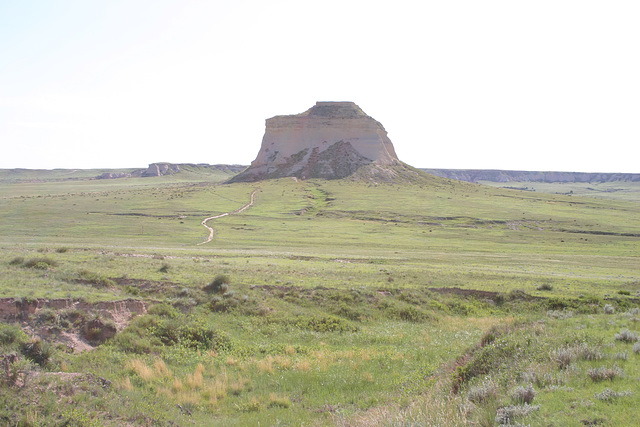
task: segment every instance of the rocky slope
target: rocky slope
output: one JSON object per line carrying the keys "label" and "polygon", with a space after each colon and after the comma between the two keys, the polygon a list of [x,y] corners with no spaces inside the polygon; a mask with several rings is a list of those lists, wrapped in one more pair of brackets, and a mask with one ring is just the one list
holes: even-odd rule
{"label": "rocky slope", "polygon": [[250,167],[230,180],[230,182],[250,182],[265,179],[286,177],[336,179],[344,178],[354,174],[360,168],[371,165],[400,165],[399,160],[383,126],[365,113],[354,102],[317,102],[315,106],[300,114],[273,117],[266,121],[266,129],[258,155]]}

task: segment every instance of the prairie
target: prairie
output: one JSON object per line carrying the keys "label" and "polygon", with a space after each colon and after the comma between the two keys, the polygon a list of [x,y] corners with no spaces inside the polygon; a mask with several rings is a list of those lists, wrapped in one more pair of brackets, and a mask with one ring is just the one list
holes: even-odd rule
{"label": "prairie", "polygon": [[[630,425],[640,414],[638,316],[640,288],[640,212],[633,183],[619,184],[628,190],[606,192],[606,197],[589,197],[576,191],[521,191],[422,176],[406,184],[281,179],[249,184],[222,184],[228,175],[194,170],[166,177],[95,180],[86,171],[69,180],[63,172],[0,173],[0,298],[18,311],[1,316],[0,355],[16,354],[19,360],[6,367],[0,392],[5,404],[0,420],[9,425],[259,425],[447,425],[524,423],[534,425]],[[209,221],[215,236],[209,243],[201,220],[243,207],[256,189],[255,203],[248,210]],[[145,306],[141,313],[98,308],[111,301],[136,301]],[[60,338],[71,336],[91,348],[83,352]]]}

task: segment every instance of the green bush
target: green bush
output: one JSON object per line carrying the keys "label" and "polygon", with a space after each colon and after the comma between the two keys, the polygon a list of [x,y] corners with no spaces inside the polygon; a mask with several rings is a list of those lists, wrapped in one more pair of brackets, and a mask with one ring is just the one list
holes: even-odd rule
{"label": "green bush", "polygon": [[316,315],[312,316],[302,316],[295,320],[294,325],[300,328],[317,332],[355,332],[359,329],[346,320],[336,316],[330,315]]}
{"label": "green bush", "polygon": [[19,344],[26,341],[28,338],[24,332],[19,326],[9,325],[4,324],[0,322],[0,345],[9,346],[13,344]]}
{"label": "green bush", "polygon": [[148,309],[148,314],[152,315],[156,315],[161,317],[174,318],[179,316],[180,312],[175,308],[169,304],[165,303],[161,303],[153,306]]}
{"label": "green bush", "polygon": [[38,338],[35,338],[23,343],[21,347],[21,351],[23,355],[31,360],[41,366],[46,366],[50,359],[53,353],[53,347],[49,343]]}
{"label": "green bush", "polygon": [[214,279],[214,280],[203,288],[207,293],[222,293],[227,292],[229,288],[230,280],[229,276],[222,274],[218,274]]}
{"label": "green bush", "polygon": [[111,279],[94,272],[92,272],[83,269],[78,272],[79,279],[78,280],[82,282],[87,283],[99,288],[106,287],[112,287],[117,284]]}
{"label": "green bush", "polygon": [[58,262],[54,260],[47,257],[36,257],[38,258],[33,258],[26,261],[22,264],[24,267],[29,268],[44,269],[48,269],[57,266]]}
{"label": "green bush", "polygon": [[9,261],[9,265],[20,265],[24,263],[24,258],[20,256],[18,256]]}
{"label": "green bush", "polygon": [[180,315],[177,309],[175,313],[162,307],[156,310],[162,313],[172,313],[171,315],[162,317],[157,314],[148,314],[134,319],[127,328],[115,336],[112,342],[122,350],[128,352],[141,354],[158,352],[164,346],[180,345],[197,350],[207,350],[211,349],[217,351],[231,347],[230,340],[227,335],[208,326],[200,319],[190,319]]}

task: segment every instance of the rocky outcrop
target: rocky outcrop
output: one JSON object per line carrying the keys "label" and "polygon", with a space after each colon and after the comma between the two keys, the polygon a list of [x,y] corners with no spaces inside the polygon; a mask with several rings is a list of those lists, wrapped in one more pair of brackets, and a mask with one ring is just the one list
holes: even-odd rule
{"label": "rocky outcrop", "polygon": [[229,165],[221,164],[211,165],[203,163],[199,164],[185,163],[178,164],[166,163],[151,163],[147,169],[142,169],[134,170],[130,173],[124,172],[105,172],[95,177],[95,179],[112,179],[136,177],[155,177],[167,175],[171,175],[186,171],[200,173],[222,172],[231,175],[243,171],[247,167],[242,165]]}
{"label": "rocky outcrop", "polygon": [[167,175],[171,175],[180,172],[180,168],[177,164],[163,163],[153,163],[140,175],[143,177],[162,176]]}
{"label": "rocky outcrop", "polygon": [[364,166],[373,165],[395,165],[400,164],[393,146],[383,126],[365,113],[354,102],[317,102],[315,106],[300,114],[273,117],[266,121],[266,128],[259,153],[249,168],[232,178],[229,182],[250,182],[265,179],[286,177],[336,179],[345,178]]}
{"label": "rocky outcrop", "polygon": [[497,170],[478,170],[456,169],[421,169],[426,172],[441,177],[476,183],[480,181],[498,182],[502,183],[511,182],[536,182],[559,183],[571,183],[575,182],[590,183],[613,182],[623,181],[640,182],[640,174],[620,173],[593,173],[571,172],[555,172],[549,171],[545,172],[527,171]]}

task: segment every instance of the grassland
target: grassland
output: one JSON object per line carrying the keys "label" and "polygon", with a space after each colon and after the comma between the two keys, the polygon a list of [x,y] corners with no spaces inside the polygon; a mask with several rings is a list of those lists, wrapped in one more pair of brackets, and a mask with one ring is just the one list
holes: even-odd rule
{"label": "grassland", "polygon": [[[225,173],[208,174],[193,170],[167,177],[104,180],[66,179],[62,170],[52,175],[24,172],[22,178],[0,173],[0,297],[28,308],[36,301],[69,300],[92,304],[124,300],[144,301],[149,311],[120,326],[115,336],[95,343],[93,351],[74,353],[53,338],[83,330],[100,312],[78,313],[43,308],[4,321],[0,331],[0,353],[21,356],[6,373],[0,393],[6,403],[0,419],[8,425],[172,425],[400,425],[492,425],[505,421],[539,425],[630,425],[639,415],[640,344],[615,337],[637,332],[640,285],[640,207],[629,191],[608,193],[605,198],[504,189],[425,176],[403,185],[282,179],[250,184],[222,184]],[[243,206],[256,188],[255,204],[244,212],[213,220],[214,240],[201,246],[209,234],[200,221]],[[28,336],[42,334],[43,342]]]}

